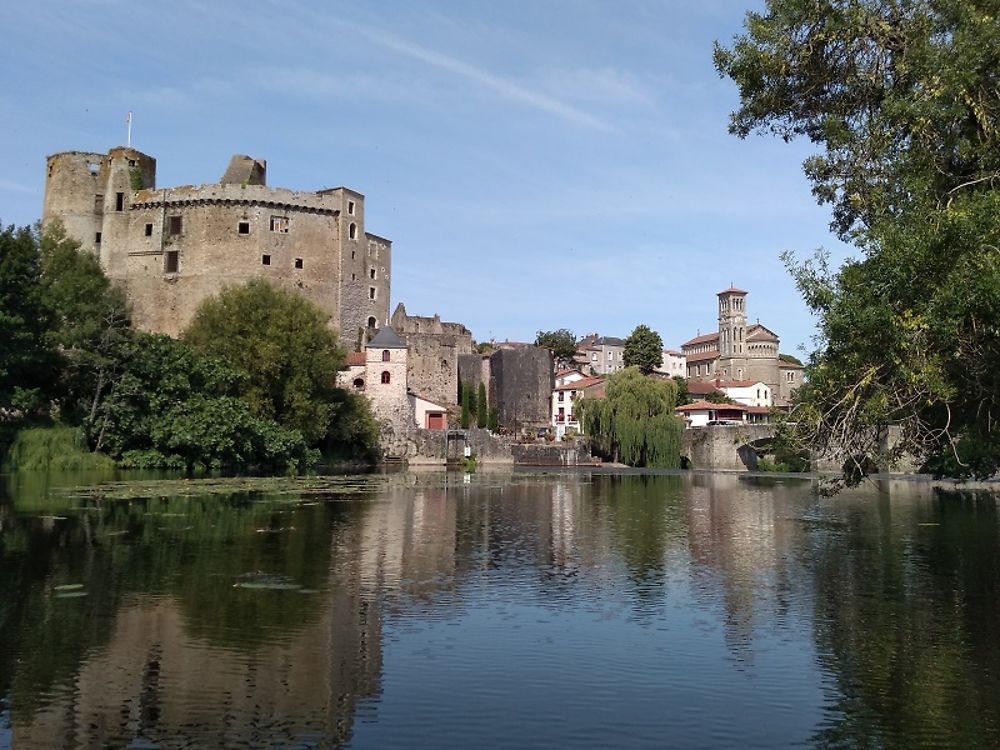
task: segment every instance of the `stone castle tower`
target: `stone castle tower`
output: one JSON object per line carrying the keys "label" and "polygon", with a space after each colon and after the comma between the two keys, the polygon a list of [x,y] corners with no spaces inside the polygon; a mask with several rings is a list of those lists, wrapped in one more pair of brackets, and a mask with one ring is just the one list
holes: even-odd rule
{"label": "stone castle tower", "polygon": [[[412,431],[414,423],[414,413],[408,394],[408,348],[390,325],[382,326],[367,344],[365,349],[366,391],[371,403],[373,414],[382,426],[384,432],[388,431],[396,435],[405,435]],[[383,445],[392,442],[383,437]]]}
{"label": "stone castle tower", "polygon": [[261,278],[304,295],[327,313],[348,349],[366,337],[366,333],[388,318],[392,242],[364,230],[364,195],[343,186],[309,193],[266,186],[266,161],[235,155],[219,183],[156,189],[156,160],[131,147],[115,147],[107,153],[64,152],[48,156],[43,224],[60,219],[69,235],[97,254],[109,277],[124,284],[133,310],[133,320],[139,329],[177,335],[187,326],[200,302],[223,287]]}

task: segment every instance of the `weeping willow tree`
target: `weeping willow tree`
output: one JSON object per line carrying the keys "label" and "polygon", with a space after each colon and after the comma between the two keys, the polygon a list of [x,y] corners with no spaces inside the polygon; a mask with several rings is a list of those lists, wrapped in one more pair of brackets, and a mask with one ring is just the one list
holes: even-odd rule
{"label": "weeping willow tree", "polygon": [[683,424],[673,413],[676,404],[677,388],[676,382],[643,376],[637,367],[630,367],[609,377],[607,381],[605,398],[583,398],[575,408],[585,434],[591,437],[594,447],[598,452],[629,465],[656,468],[677,468],[680,464],[680,453]]}

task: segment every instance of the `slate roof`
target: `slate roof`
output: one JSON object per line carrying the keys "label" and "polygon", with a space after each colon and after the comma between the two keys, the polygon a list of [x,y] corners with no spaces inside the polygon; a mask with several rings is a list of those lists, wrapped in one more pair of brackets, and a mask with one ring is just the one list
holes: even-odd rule
{"label": "slate roof", "polygon": [[367,348],[390,349],[404,349],[408,347],[399,337],[395,330],[390,326],[386,325],[379,329],[375,336],[368,342]]}

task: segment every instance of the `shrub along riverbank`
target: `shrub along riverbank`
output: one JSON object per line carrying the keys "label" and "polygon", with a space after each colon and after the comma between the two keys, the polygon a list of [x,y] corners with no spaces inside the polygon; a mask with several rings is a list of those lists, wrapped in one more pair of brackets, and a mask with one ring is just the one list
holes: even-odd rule
{"label": "shrub along riverbank", "polygon": [[202,304],[181,340],[133,330],[124,292],[108,280],[95,257],[85,252],[56,225],[45,230],[9,227],[0,232],[0,345],[5,354],[0,367],[0,453],[7,468],[88,468],[112,464],[127,468],[216,469],[292,472],[315,466],[324,455],[354,462],[372,459],[379,433],[364,398],[333,387],[336,373],[346,358],[324,312],[302,297],[258,281],[227,289]]}

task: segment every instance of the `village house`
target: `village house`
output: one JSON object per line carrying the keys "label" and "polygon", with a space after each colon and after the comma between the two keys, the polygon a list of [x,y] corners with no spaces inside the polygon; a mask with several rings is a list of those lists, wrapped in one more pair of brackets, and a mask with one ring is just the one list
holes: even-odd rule
{"label": "village house", "polygon": [[580,370],[562,370],[555,375],[555,385],[551,398],[552,414],[551,424],[557,438],[561,438],[567,433],[584,434],[574,409],[574,405],[578,398],[586,395],[593,398],[603,396],[604,378],[584,375]]}

